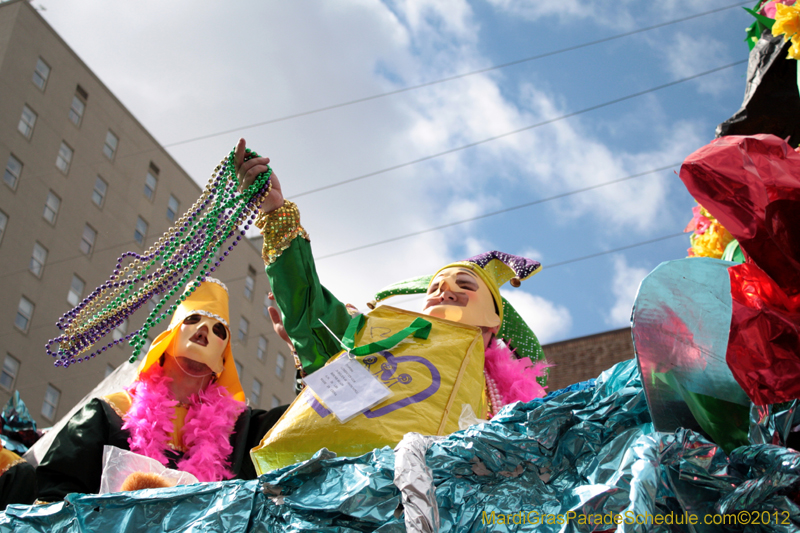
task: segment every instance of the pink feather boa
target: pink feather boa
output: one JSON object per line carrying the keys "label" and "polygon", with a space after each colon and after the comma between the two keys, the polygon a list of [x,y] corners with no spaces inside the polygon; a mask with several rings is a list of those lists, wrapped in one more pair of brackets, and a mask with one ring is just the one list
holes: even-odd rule
{"label": "pink feather boa", "polygon": [[[237,418],[247,408],[245,404],[230,397],[226,389],[213,382],[206,389],[191,397],[183,429],[183,443],[187,451],[177,465],[178,470],[189,472],[202,481],[219,481],[232,478],[234,474],[229,468],[230,464],[227,460],[233,449],[229,441]],[[131,432],[128,440],[131,451],[157,460],[163,465],[169,464],[165,452],[174,427],[175,409],[178,403],[172,396],[167,385],[172,379],[165,376],[160,366],[154,365],[152,369],[142,376],[127,389],[133,399],[131,407],[124,417],[123,428]]]}
{"label": "pink feather boa", "polygon": [[505,405],[518,401],[527,402],[535,398],[542,397],[546,394],[545,389],[537,382],[536,378],[544,376],[546,368],[553,366],[545,361],[539,361],[534,363],[527,357],[517,359],[512,351],[502,342],[494,340],[485,353],[485,370],[490,378],[494,380]]}

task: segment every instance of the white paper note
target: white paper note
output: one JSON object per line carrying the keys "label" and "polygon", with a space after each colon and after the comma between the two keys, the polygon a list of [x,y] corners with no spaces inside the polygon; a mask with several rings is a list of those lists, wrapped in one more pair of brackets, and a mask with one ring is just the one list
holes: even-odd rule
{"label": "white paper note", "polygon": [[375,377],[361,364],[345,352],[332,362],[304,378],[304,382],[325,406],[343,423],[383,401],[391,395],[390,389]]}

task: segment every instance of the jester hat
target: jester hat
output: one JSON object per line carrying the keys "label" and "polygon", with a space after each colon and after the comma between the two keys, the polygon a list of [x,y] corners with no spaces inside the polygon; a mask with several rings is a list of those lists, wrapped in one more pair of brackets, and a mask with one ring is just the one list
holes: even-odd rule
{"label": "jester hat", "polygon": [[[206,276],[201,283],[180,304],[174,313],[167,329],[156,337],[138,369],[136,379],[153,365],[158,363],[159,359],[171,345],[179,330],[178,326],[190,315],[198,314],[216,319],[223,323],[228,331],[228,342],[223,352],[223,370],[217,377],[217,383],[225,387],[231,396],[236,400],[244,402],[245,396],[241,386],[232,353],[229,320],[228,289],[220,280]],[[187,288],[187,292],[191,290],[194,284],[190,284]]]}
{"label": "jester hat", "polygon": [[512,286],[517,287],[524,281],[540,271],[543,266],[537,261],[497,251],[489,251],[462,261],[458,261],[444,266],[432,275],[417,277],[399,282],[384,288],[375,295],[375,302],[379,302],[393,296],[426,293],[433,279],[443,270],[453,267],[467,268],[481,278],[490,290],[498,310],[501,324],[498,336],[506,341],[520,356],[530,358],[533,362],[545,358],[538,340],[534,333],[512,306],[500,293],[500,287],[509,281]]}

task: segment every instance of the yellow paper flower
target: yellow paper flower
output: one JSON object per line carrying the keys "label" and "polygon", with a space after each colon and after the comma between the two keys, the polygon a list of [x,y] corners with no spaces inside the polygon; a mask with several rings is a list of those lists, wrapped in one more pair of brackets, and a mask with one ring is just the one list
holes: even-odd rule
{"label": "yellow paper flower", "polygon": [[800,60],[800,33],[793,35],[792,40],[791,38],[792,45],[789,49],[787,56],[787,59],[793,59]]}
{"label": "yellow paper flower", "polygon": [[696,223],[694,227],[694,233],[690,236],[691,247],[688,251],[688,257],[709,257],[720,259],[722,256],[726,247],[733,239],[732,235],[706,210],[701,206],[699,210],[695,213],[695,219],[699,219],[701,223]]}
{"label": "yellow paper flower", "polygon": [[775,36],[783,34],[786,42],[800,31],[800,8],[796,5],[788,6],[780,3],[776,3],[776,12],[775,21],[772,28],[772,32]]}

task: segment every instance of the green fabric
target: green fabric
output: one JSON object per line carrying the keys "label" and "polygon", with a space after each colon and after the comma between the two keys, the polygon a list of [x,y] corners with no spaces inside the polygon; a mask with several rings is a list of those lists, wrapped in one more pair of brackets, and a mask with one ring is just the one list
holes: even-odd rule
{"label": "green fabric", "polygon": [[303,238],[296,238],[277,260],[265,268],[276,303],[281,313],[286,331],[292,341],[305,372],[310,373],[323,366],[328,359],[341,351],[339,341],[327,330],[326,325],[339,339],[343,336],[351,318],[345,306],[319,282],[309,242]]}
{"label": "green fabric", "polygon": [[433,275],[426,275],[398,282],[383,288],[375,296],[376,301],[381,301],[391,296],[402,295],[426,293],[432,279]]}
{"label": "green fabric", "polygon": [[358,315],[352,319],[348,327],[342,340],[343,347],[349,351],[352,355],[359,356],[369,355],[384,350],[390,350],[408,336],[412,335],[416,338],[427,339],[431,331],[432,327],[431,322],[420,317],[418,317],[407,327],[387,338],[365,345],[355,348],[354,338],[358,331],[363,327],[366,320],[364,315]]}
{"label": "green fabric", "polygon": [[20,504],[29,505],[33,503],[37,497],[35,469],[32,465],[26,462],[15,464],[0,476],[0,511],[5,510],[8,504]]}
{"label": "green fabric", "polygon": [[122,420],[110,406],[100,399],[93,399],[72,417],[55,439],[36,471],[40,500],[49,502],[62,500],[66,494],[73,492],[84,493],[95,493],[99,491],[102,468],[103,445],[107,444],[128,450],[128,432],[121,429]]}

